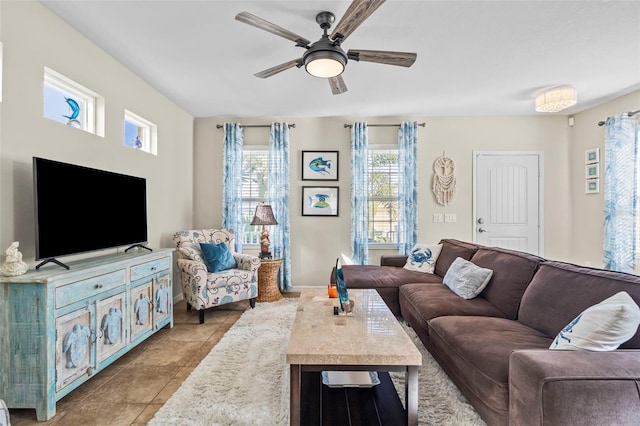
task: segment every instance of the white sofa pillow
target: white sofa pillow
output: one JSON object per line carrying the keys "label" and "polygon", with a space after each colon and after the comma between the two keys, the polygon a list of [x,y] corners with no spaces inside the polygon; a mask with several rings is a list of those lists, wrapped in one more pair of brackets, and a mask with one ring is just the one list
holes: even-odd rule
{"label": "white sofa pillow", "polygon": [[443,279],[443,283],[459,296],[465,299],[471,299],[479,295],[489,282],[492,276],[493,271],[489,269],[480,267],[458,256],[452,263]]}
{"label": "white sofa pillow", "polygon": [[1,398],[0,400],[0,426],[10,426],[11,424],[10,422],[9,411],[5,403]]}
{"label": "white sofa pillow", "polygon": [[586,309],[559,332],[549,349],[566,350],[613,351],[634,336],[640,324],[640,308],[627,292],[621,291],[597,304]]}
{"label": "white sofa pillow", "polygon": [[408,257],[404,268],[409,270],[433,274],[434,272],[436,262],[442,248],[442,244],[433,245],[421,244],[415,244]]}

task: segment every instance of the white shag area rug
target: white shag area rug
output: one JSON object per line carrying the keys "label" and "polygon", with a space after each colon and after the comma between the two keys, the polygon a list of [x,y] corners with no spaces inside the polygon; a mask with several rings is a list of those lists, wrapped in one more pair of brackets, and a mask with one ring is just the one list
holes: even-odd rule
{"label": "white shag area rug", "polygon": [[[296,298],[285,298],[276,302],[256,304],[255,309],[247,309],[238,320],[214,347],[147,425],[154,426],[177,425],[194,426],[284,426],[289,424],[289,369],[285,361],[285,355],[298,301]],[[485,424],[427,351],[412,330],[403,324],[404,328],[423,354],[423,364],[419,371],[419,425],[448,425],[480,426]],[[392,373],[391,377],[404,404],[404,374]]]}

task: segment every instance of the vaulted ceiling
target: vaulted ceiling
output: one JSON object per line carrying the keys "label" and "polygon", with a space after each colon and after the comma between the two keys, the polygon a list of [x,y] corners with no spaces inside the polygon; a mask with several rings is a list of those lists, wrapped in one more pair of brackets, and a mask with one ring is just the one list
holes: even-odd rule
{"label": "vaulted ceiling", "polygon": [[49,9],[193,116],[249,117],[398,116],[535,115],[533,98],[545,88],[560,85],[573,85],[578,91],[578,104],[560,113],[572,114],[640,88],[640,1],[488,1],[484,0],[450,1],[386,1],[344,41],[343,48],[417,52],[417,61],[409,68],[366,62],[349,61],[342,76],[349,91],[333,96],[326,80],[314,77],[295,67],[265,79],[254,77],[255,73],[302,56],[304,50],[290,41],[233,19],[237,13],[246,11],[315,42],[323,33],[314,18],[319,11],[333,11],[338,23],[351,1],[186,1],[40,0]]}

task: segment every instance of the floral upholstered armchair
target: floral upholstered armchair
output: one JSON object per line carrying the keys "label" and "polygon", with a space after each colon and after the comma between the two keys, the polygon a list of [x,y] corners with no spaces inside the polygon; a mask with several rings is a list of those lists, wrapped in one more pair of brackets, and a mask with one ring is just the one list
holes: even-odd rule
{"label": "floral upholstered armchair", "polygon": [[[251,308],[255,307],[255,301],[258,294],[258,269],[260,265],[260,259],[256,256],[238,253],[234,253],[234,231],[223,229],[205,229],[203,230],[189,230],[176,232],[173,238],[178,254],[177,266],[181,276],[182,291],[187,303],[187,310],[193,308],[199,311],[199,320],[200,324],[204,323],[204,310],[213,307],[233,302],[249,299]],[[218,244],[222,242],[226,244],[234,258],[237,267],[217,272],[209,272],[201,251],[200,243]]]}

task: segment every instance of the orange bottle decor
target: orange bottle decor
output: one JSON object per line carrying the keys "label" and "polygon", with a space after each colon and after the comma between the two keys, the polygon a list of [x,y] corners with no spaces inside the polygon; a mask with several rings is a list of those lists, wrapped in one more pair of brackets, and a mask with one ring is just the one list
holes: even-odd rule
{"label": "orange bottle decor", "polygon": [[338,297],[337,292],[337,288],[335,283],[330,283],[328,286],[328,294],[330,298],[336,298]]}

